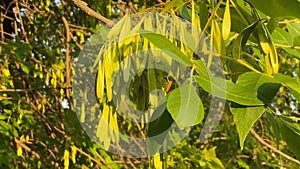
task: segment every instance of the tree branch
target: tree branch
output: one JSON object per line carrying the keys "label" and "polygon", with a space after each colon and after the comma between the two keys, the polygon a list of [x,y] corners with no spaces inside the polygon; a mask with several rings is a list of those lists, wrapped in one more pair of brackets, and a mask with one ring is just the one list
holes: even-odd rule
{"label": "tree branch", "polygon": [[253,136],[261,143],[272,150],[274,152],[280,155],[289,160],[294,162],[299,165],[300,165],[300,161],[299,161],[296,159],[286,154],[274,147],[269,144],[262,139],[264,138],[261,138],[252,128],[250,131]]}
{"label": "tree branch", "polygon": [[[64,24],[66,31],[66,41],[65,45],[66,51],[66,58],[65,62],[66,66],[66,87],[69,88],[71,83],[71,74],[70,55],[69,57],[70,49],[69,42],[71,38],[69,25],[65,17],[63,16],[62,15],[62,20]],[[71,92],[70,89],[67,89],[66,92],[67,98],[70,99]]]}
{"label": "tree branch", "polygon": [[101,21],[106,24],[110,27],[112,27],[114,24],[115,23],[111,20],[94,11],[93,9],[89,8],[87,3],[81,0],[73,0],[74,4],[77,6],[89,15]]}
{"label": "tree branch", "polygon": [[17,145],[18,146],[22,147],[25,151],[29,152],[38,159],[40,159],[40,155],[34,151],[26,145],[21,141],[19,140],[15,137],[14,136],[14,140]]}

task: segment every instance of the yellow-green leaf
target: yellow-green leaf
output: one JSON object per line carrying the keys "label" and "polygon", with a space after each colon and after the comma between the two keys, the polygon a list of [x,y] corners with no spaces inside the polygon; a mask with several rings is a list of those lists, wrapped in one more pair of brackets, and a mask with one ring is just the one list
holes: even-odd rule
{"label": "yellow-green leaf", "polygon": [[230,9],[229,0],[227,0],[226,3],[224,15],[223,17],[222,32],[223,39],[226,40],[229,38],[231,27],[231,22]]}

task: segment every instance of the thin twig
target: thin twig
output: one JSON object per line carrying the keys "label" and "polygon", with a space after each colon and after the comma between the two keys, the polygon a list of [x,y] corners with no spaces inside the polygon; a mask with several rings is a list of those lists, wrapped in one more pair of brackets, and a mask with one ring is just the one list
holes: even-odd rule
{"label": "thin twig", "polygon": [[22,147],[25,151],[29,152],[38,159],[40,159],[40,155],[34,151],[32,150],[30,149],[32,148],[30,148],[21,141],[19,140],[15,137],[14,140],[17,145],[18,146]]}
{"label": "thin twig", "polygon": [[125,8],[127,7],[123,4],[121,3],[117,3],[119,4],[116,4],[116,7],[124,14],[128,13],[127,12]]}
{"label": "thin twig", "polygon": [[18,4],[18,0],[15,0],[16,7],[15,5],[15,7],[17,11],[17,13],[19,17],[20,22],[19,22],[21,26],[22,33],[26,43],[29,43],[29,41],[27,37],[27,33],[24,26],[22,18],[20,9]]}
{"label": "thin twig", "polygon": [[262,139],[264,138],[261,138],[252,128],[250,131],[253,136],[261,143],[272,150],[273,152],[277,153],[287,159],[294,162],[299,165],[300,165],[300,161],[299,161],[296,159],[286,154],[274,147],[269,144]]}
{"label": "thin twig", "polygon": [[102,166],[102,163],[101,163],[90,155],[82,150],[75,146],[76,150],[80,153],[85,156],[92,161],[94,161],[98,166]]}
{"label": "thin twig", "polygon": [[87,3],[83,1],[79,0],[73,0],[74,4],[77,6],[89,15],[101,21],[106,24],[110,27],[112,27],[114,24],[115,23],[111,20],[107,18],[106,18],[100,14],[94,11],[93,9],[89,8]]}
{"label": "thin twig", "polygon": [[128,5],[133,12],[133,13],[137,13],[137,10],[132,2],[129,2]]}

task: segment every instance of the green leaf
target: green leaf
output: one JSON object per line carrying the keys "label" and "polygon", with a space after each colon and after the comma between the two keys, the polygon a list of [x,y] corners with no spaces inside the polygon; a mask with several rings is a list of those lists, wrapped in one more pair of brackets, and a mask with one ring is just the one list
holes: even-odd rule
{"label": "green leaf", "polygon": [[[190,22],[191,22],[192,16],[191,9],[188,8],[187,5],[184,5],[183,7],[178,10],[178,11],[180,15],[181,16],[185,19],[189,21]],[[173,2],[175,1],[170,1]]]}
{"label": "green leaf", "polygon": [[265,104],[271,103],[273,98],[274,98],[278,91],[281,85],[276,81],[273,77],[265,75],[266,74],[261,74],[253,72],[247,72],[240,76],[239,77],[236,83],[237,84],[242,86],[247,89],[257,91],[257,95],[258,99],[262,100]]}
{"label": "green leaf", "polygon": [[206,2],[204,1],[200,1],[198,6],[195,7],[198,7],[198,11],[202,12],[201,13],[201,15],[199,15],[200,19],[200,21],[201,29],[203,30],[208,20],[209,14],[208,7],[207,9]]}
{"label": "green leaf", "polygon": [[29,67],[25,64],[21,63],[20,62],[21,66],[22,71],[23,71],[27,74],[31,73],[30,72],[30,71]]}
{"label": "green leaf", "polygon": [[181,129],[201,123],[204,117],[204,111],[202,103],[199,97],[196,92],[196,90],[191,81],[182,85],[178,88],[170,92],[167,99],[167,108],[171,115],[174,120],[180,129]]}
{"label": "green leaf", "polygon": [[231,22],[230,9],[229,0],[226,0],[226,3],[225,10],[223,18],[222,31],[222,35],[224,40],[227,40],[230,34],[231,28]]}
{"label": "green leaf", "polygon": [[289,76],[278,73],[279,74],[277,74],[273,77],[284,86],[287,87],[299,103],[300,101],[300,85],[299,80],[297,80]]}
{"label": "green leaf", "polygon": [[271,34],[272,34],[274,30],[277,26],[279,21],[280,21],[280,18],[271,18],[268,22],[266,26],[270,33]]}
{"label": "green leaf", "polygon": [[143,36],[143,37],[147,39],[157,47],[163,51],[164,52],[168,54],[174,59],[179,62],[185,64],[189,66],[192,66],[192,61],[191,63],[190,58],[181,52],[179,48],[177,47],[172,43],[164,36],[163,35],[154,33],[149,31],[142,30],[138,32]]}
{"label": "green leaf", "polygon": [[240,58],[240,54],[248,39],[251,34],[255,29],[257,25],[260,21],[260,20],[257,21],[248,26],[240,32],[239,36],[237,38],[234,42],[233,51],[233,57],[236,58]]}
{"label": "green leaf", "polygon": [[151,153],[149,154],[154,154],[158,152],[159,149],[162,145],[165,139],[169,132],[169,130],[174,121],[167,109],[165,108],[166,106],[166,98],[164,97],[159,103],[157,107],[153,113],[150,119],[150,122],[148,126],[147,135],[148,140],[147,145],[148,151]]}
{"label": "green leaf", "polygon": [[258,9],[264,13],[272,17],[293,17],[300,18],[300,3],[296,0],[263,0],[265,1],[257,0],[248,0],[254,7]]}
{"label": "green leaf", "polygon": [[213,77],[212,74],[209,69],[207,69],[203,62],[198,60],[194,60],[193,62],[196,67],[196,72],[200,75],[195,75],[194,77],[197,83],[206,91],[217,97],[231,101],[235,102],[242,105],[250,106],[265,105],[262,101],[257,98],[257,92],[253,89],[249,89],[237,84],[235,84],[228,80],[217,77]]}
{"label": "green leaf", "polygon": [[290,23],[288,24],[287,25],[288,31],[293,38],[300,35],[300,24],[298,23]]}
{"label": "green leaf", "polygon": [[250,106],[265,105],[262,101],[257,98],[257,93],[252,89],[248,89],[242,86],[235,84],[230,81],[223,79],[215,77],[208,78],[203,76],[197,75],[194,77],[198,84],[206,91],[217,97],[231,101],[243,105]]}
{"label": "green leaf", "polygon": [[291,35],[287,32],[279,28],[276,28],[273,32],[271,36],[274,43],[277,44],[292,46],[293,44],[293,39]]}
{"label": "green leaf", "polygon": [[273,115],[273,114],[267,111],[266,114],[266,116],[271,126],[271,128],[273,132],[276,139],[276,144],[279,145],[280,138],[280,134],[279,127],[277,121]]}
{"label": "green leaf", "polygon": [[231,111],[233,115],[239,137],[241,150],[242,149],[243,149],[245,139],[249,132],[251,128],[254,124],[261,116],[265,111],[265,108],[262,106],[258,106],[260,107],[254,107],[236,108],[231,107]]}
{"label": "green leaf", "polygon": [[300,159],[300,151],[299,146],[300,140],[300,136],[292,130],[286,122],[284,122],[281,120],[279,121],[278,119],[278,122],[280,129],[281,138],[286,142],[288,147],[295,156],[299,159]]}
{"label": "green leaf", "polygon": [[220,159],[217,157],[216,152],[216,147],[211,147],[213,148],[207,149],[202,150],[201,154],[203,154],[203,158],[201,158],[199,163],[200,163],[201,168],[214,168],[221,169],[225,168]]}
{"label": "green leaf", "polygon": [[293,45],[296,46],[300,46],[300,36],[295,36],[297,37],[294,37],[293,41]]}
{"label": "green leaf", "polygon": [[280,118],[283,123],[288,127],[295,133],[300,136],[300,123],[296,122],[297,121],[292,121],[292,120],[285,117],[282,117]]}

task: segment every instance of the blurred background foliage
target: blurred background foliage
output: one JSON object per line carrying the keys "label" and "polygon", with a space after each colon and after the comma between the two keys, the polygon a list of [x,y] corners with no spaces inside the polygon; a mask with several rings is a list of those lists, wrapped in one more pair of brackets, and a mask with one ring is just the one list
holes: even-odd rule
{"label": "blurred background foliage", "polygon": [[[84,44],[90,40],[90,36],[103,26],[103,22],[88,14],[76,4],[77,0],[2,0],[0,4],[1,15],[0,32],[0,168],[145,168],[149,166],[160,168],[159,164],[153,165],[149,159],[133,159],[118,156],[105,151],[88,137],[81,128],[75,114],[71,109],[70,105],[72,92],[72,76],[74,72],[73,66]],[[275,93],[269,104],[265,105],[267,110],[252,128],[256,131],[248,135],[242,151],[239,142],[239,137],[231,111],[231,103],[227,102],[221,121],[213,135],[204,143],[199,143],[199,135],[202,128],[201,124],[194,126],[189,135],[178,145],[165,153],[163,163],[164,168],[298,168],[300,155],[299,148],[300,132],[299,121],[299,85],[300,69],[299,65],[300,53],[300,28],[299,1],[291,0],[281,2],[274,0],[261,3],[255,0],[248,0],[258,11],[269,31],[279,59],[279,72],[297,81],[295,87],[287,88],[282,87],[270,91]],[[187,1],[177,0],[172,1],[150,0],[117,1],[109,0],[84,0],[89,7],[99,14],[109,19],[116,19],[130,13],[150,11],[167,12],[191,21],[193,9],[200,21],[200,27],[208,36],[213,35],[219,54],[226,55],[224,64],[226,78],[234,82],[244,73],[256,70],[267,73],[263,51],[263,46],[255,36],[248,36],[237,59],[233,51],[239,35],[248,34],[243,30],[253,31],[251,25],[257,20],[257,16],[251,13],[251,6],[241,0],[220,1],[204,0]],[[230,23],[231,28],[228,35],[217,35],[211,30],[221,29],[225,19],[226,5],[230,8]],[[209,107],[209,100],[202,98],[204,106]],[[125,124],[119,124],[121,130],[127,131]],[[277,150],[282,153],[288,154],[290,158],[283,157]],[[211,96],[204,91],[200,91],[206,96]],[[274,149],[263,144],[271,145]]]}

